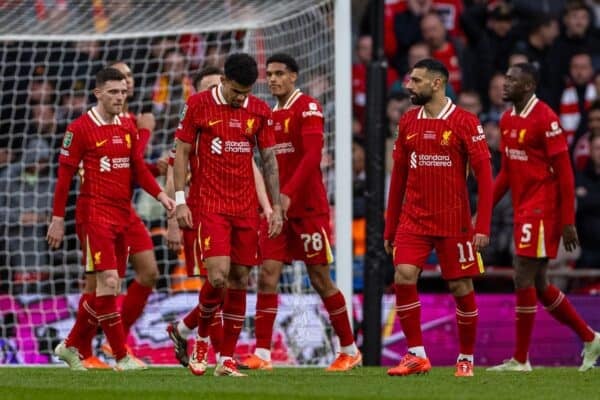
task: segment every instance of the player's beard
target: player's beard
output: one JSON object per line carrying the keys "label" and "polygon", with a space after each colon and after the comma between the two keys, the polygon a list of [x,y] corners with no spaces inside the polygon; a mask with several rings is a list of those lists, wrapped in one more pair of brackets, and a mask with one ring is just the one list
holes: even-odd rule
{"label": "player's beard", "polygon": [[411,93],[410,98],[411,102],[415,105],[422,106],[428,103],[432,98],[432,93],[421,93],[419,94],[415,93]]}

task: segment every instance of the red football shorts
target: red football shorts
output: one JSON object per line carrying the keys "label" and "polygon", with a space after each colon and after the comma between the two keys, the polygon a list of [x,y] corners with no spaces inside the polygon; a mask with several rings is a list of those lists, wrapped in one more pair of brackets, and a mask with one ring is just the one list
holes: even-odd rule
{"label": "red football shorts", "polygon": [[204,212],[198,212],[198,218],[199,223],[198,230],[198,239],[200,240],[201,258],[203,260],[210,257],[219,256],[231,256],[231,263],[249,266],[255,266],[259,264],[258,249],[258,239],[259,217],[247,217],[231,216],[223,214]]}
{"label": "red football shorts", "polygon": [[415,265],[420,268],[424,265],[432,250],[435,248],[441,269],[443,279],[448,280],[478,276],[484,272],[484,267],[480,254],[475,252],[471,242],[472,236],[456,237],[442,237],[418,235],[399,230],[396,235],[394,243],[394,253],[393,255],[394,265],[405,264]]}
{"label": "red football shorts", "polygon": [[129,249],[129,253],[132,255],[145,251],[154,250],[154,246],[149,232],[144,223],[134,210],[132,210],[130,219],[126,234],[126,242]]}
{"label": "red football shorts", "polygon": [[182,229],[183,233],[183,243],[186,268],[188,277],[206,276],[207,272],[201,260],[201,250],[198,241],[198,229]]}
{"label": "red football shorts", "polygon": [[329,214],[320,215],[302,218],[290,218],[284,222],[283,228],[281,234],[273,238],[268,238],[268,224],[265,218],[261,220],[260,239],[260,248],[261,256],[263,260],[269,259],[288,263],[294,260],[302,260],[307,266],[314,265],[329,265],[334,261],[329,239],[330,237]]}
{"label": "red football shorts", "polygon": [[119,226],[106,224],[92,223],[85,223],[76,225],[76,232],[80,241],[83,253],[83,264],[87,273],[117,269],[120,277],[124,277],[127,263],[128,251],[126,240],[127,230],[127,226]]}
{"label": "red football shorts", "polygon": [[514,220],[514,229],[513,233],[515,249],[515,253],[520,256],[535,258],[555,258],[557,254],[558,248],[562,234],[561,229],[560,217],[545,218],[540,216],[523,216]]}

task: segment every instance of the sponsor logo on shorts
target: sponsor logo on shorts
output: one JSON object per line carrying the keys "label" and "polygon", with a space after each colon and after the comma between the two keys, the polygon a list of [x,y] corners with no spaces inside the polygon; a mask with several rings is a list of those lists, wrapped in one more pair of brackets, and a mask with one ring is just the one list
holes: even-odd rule
{"label": "sponsor logo on shorts", "polygon": [[468,269],[476,263],[471,263],[469,264],[461,264],[461,270],[465,270]]}
{"label": "sponsor logo on shorts", "polygon": [[519,249],[527,248],[531,246],[531,243],[519,243],[518,248],[519,246]]}

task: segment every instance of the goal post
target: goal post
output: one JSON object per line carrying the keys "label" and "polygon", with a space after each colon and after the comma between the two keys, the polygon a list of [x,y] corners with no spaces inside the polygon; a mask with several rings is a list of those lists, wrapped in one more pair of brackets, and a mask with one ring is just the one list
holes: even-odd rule
{"label": "goal post", "polygon": [[[0,163],[0,224],[3,228],[0,247],[0,354],[12,355],[0,358],[0,363],[55,363],[50,351],[72,326],[81,282],[80,252],[74,229],[74,197],[78,183],[72,185],[67,214],[67,233],[62,250],[51,252],[45,244],[45,234],[52,207],[58,152],[66,126],[91,105],[95,72],[109,61],[122,60],[132,67],[136,85],[133,112],[153,110],[158,122],[145,157],[151,162],[160,159],[170,148],[180,109],[193,91],[193,77],[206,65],[221,66],[229,53],[246,51],[258,60],[260,76],[253,93],[273,105],[265,80],[265,60],[274,52],[288,52],[297,59],[300,67],[299,87],[322,103],[326,120],[322,171],[332,207],[336,282],[344,294],[352,316],[352,280],[351,103],[351,25],[349,0],[192,0],[144,2],[129,0],[57,0],[42,2],[9,1],[0,3],[0,56],[1,62]],[[154,363],[174,363],[164,329],[166,322],[180,317],[196,304],[199,281],[184,277],[181,259],[168,252],[164,238],[165,214],[153,200],[136,191],[134,205],[152,232],[161,277],[145,311],[132,330],[132,342],[139,354]],[[310,285],[304,265],[296,263],[286,267],[281,282],[281,314],[276,323],[276,339],[288,353],[288,362],[302,364],[327,364],[335,356],[325,311]],[[248,317],[237,352],[252,347],[255,277],[254,272],[249,298]],[[297,338],[303,327],[310,330],[310,337]]]}

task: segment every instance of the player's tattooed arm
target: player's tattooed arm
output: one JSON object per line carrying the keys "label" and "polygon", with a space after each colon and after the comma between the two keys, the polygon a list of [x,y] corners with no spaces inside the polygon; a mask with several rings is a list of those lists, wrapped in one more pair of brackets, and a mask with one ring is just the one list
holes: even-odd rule
{"label": "player's tattooed arm", "polygon": [[271,198],[273,205],[281,206],[279,179],[278,166],[274,150],[271,146],[270,148],[260,149],[261,156],[263,163],[263,170],[265,182]]}

